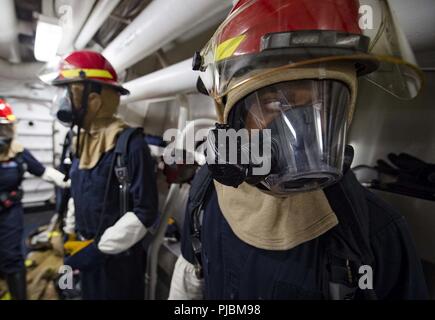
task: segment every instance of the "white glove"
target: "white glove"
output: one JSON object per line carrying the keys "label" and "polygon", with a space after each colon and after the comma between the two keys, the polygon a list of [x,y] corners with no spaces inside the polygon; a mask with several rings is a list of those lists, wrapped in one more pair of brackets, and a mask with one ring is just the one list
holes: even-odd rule
{"label": "white glove", "polygon": [[74,234],[75,232],[75,209],[74,202],[73,198],[70,198],[68,202],[67,211],[67,212],[66,216],[64,220],[64,224],[63,231],[67,234]]}
{"label": "white glove", "polygon": [[128,212],[123,216],[111,227],[105,230],[98,244],[98,249],[104,253],[109,254],[118,254],[127,250],[142,239],[147,234],[147,230],[143,224],[133,212]]}
{"label": "white glove", "polygon": [[64,181],[65,175],[53,168],[49,167],[47,167],[44,172],[44,173],[41,178],[46,181],[49,182],[53,183],[57,186],[61,188],[69,188],[70,186],[70,180],[66,181],[67,182]]}
{"label": "white glove", "polygon": [[198,279],[195,272],[195,267],[191,264],[181,255],[180,255],[175,265],[175,266],[172,278],[168,300],[201,300],[204,298],[203,295],[204,279]]}

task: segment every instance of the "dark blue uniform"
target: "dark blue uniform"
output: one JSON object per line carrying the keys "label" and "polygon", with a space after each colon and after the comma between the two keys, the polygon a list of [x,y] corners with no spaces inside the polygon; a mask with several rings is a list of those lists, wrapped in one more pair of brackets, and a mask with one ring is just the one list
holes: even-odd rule
{"label": "dark blue uniform", "polygon": [[[341,235],[337,230],[343,227],[343,221],[336,227],[319,237],[286,251],[275,251],[258,249],[240,240],[234,233],[220,210],[214,186],[205,207],[201,233],[202,245],[202,261],[205,283],[205,298],[222,300],[235,299],[249,300],[254,299],[288,299],[292,300],[303,299],[325,299],[325,271],[328,261],[327,246],[334,236]],[[420,261],[416,253],[410,233],[403,217],[367,190],[360,186],[349,170],[344,179],[348,182],[347,187],[352,188],[353,194],[360,205],[364,206],[367,213],[370,245],[374,255],[373,278],[374,289],[378,299],[428,299],[428,293]],[[189,226],[192,218],[187,213],[183,232],[182,251],[185,258],[194,265],[195,261],[190,241]],[[338,198],[331,202],[333,195],[329,194],[328,199],[335,212],[345,215],[349,214],[341,204],[345,200]],[[352,241],[349,237],[339,241],[338,252],[344,250],[347,241]],[[191,188],[196,188],[194,180]]]}
{"label": "dark blue uniform", "polygon": [[[24,269],[24,260],[22,247],[23,227],[23,210],[21,202],[15,202],[13,206],[7,209],[0,207],[0,271],[6,274],[18,273]],[[24,172],[23,167],[32,174],[39,177],[43,175],[45,168],[39,161],[34,158],[28,150],[25,150],[15,158],[5,162],[0,162],[0,193],[7,192],[17,191],[20,187],[23,177]]]}
{"label": "dark blue uniform", "polygon": [[[112,180],[105,212],[102,212],[106,186],[109,176],[114,174],[110,170],[114,154],[114,150],[105,153],[94,168],[87,170],[79,170],[79,159],[74,159],[70,173],[71,181],[71,192],[75,206],[76,228],[77,233],[86,239],[94,239],[98,234],[99,230],[103,231],[114,224],[120,217],[120,206],[119,185],[115,175]],[[145,254],[140,242],[126,252],[116,255],[104,255],[91,270],[81,271],[81,277],[83,293],[83,299],[144,299],[144,292]],[[128,148],[128,170],[131,181],[130,194],[130,211],[134,212],[142,223],[147,227],[153,226],[158,213],[158,197],[154,170],[155,166],[148,147],[145,142],[142,135],[134,135],[130,140]]]}

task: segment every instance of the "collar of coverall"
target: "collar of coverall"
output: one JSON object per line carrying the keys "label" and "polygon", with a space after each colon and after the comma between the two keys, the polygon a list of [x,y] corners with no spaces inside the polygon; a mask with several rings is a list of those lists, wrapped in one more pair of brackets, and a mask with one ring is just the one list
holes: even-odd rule
{"label": "collar of coverall", "polygon": [[245,182],[236,189],[220,184],[215,181],[215,185],[220,209],[237,237],[254,247],[266,250],[289,250],[301,244],[316,238],[328,231],[338,224],[337,218],[322,190],[300,193],[285,197],[277,197],[263,192]]}
{"label": "collar of coverall", "polygon": [[80,160],[79,169],[91,169],[95,167],[103,155],[115,147],[118,136],[127,126],[123,121],[116,117],[116,113],[119,105],[119,94],[115,91],[109,88],[104,87],[98,97],[100,98],[89,99],[87,112],[84,121],[84,128],[81,132],[80,137]]}
{"label": "collar of coverall", "polygon": [[282,70],[278,72],[272,72],[268,69],[258,70],[234,81],[238,85],[233,85],[234,88],[228,92],[226,103],[224,108],[217,106],[218,119],[220,123],[227,123],[229,115],[232,109],[240,100],[259,89],[278,83],[297,80],[316,79],[323,80],[328,79],[341,81],[348,85],[351,92],[351,98],[349,116],[349,126],[352,121],[356,103],[358,83],[354,64],[344,63],[331,63],[324,67],[318,66],[299,68],[290,68]]}

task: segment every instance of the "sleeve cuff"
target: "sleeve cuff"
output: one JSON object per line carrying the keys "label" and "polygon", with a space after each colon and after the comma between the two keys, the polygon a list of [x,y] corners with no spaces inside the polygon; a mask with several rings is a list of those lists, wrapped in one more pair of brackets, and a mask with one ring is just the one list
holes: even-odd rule
{"label": "sleeve cuff", "polygon": [[127,250],[138,242],[143,239],[147,232],[147,230],[137,216],[132,212],[127,212],[124,216],[119,219],[113,226],[107,229],[103,234],[98,244],[98,249],[102,252],[108,254],[118,254]]}

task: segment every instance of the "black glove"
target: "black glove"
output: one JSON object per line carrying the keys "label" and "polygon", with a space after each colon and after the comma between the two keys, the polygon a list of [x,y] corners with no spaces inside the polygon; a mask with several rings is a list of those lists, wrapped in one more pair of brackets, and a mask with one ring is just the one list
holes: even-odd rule
{"label": "black glove", "polygon": [[388,158],[398,169],[399,173],[398,175],[399,181],[418,183],[423,185],[435,187],[435,164],[429,164],[417,158],[405,153],[398,154],[400,155],[393,154],[389,154]]}
{"label": "black glove", "polygon": [[405,153],[402,153],[398,155],[391,153],[388,158],[392,165],[383,160],[378,160],[376,168],[378,172],[394,178],[393,180],[383,179],[381,176],[381,181],[377,181],[374,183],[374,187],[393,192],[429,200],[435,200],[435,164],[429,164],[415,157]]}

